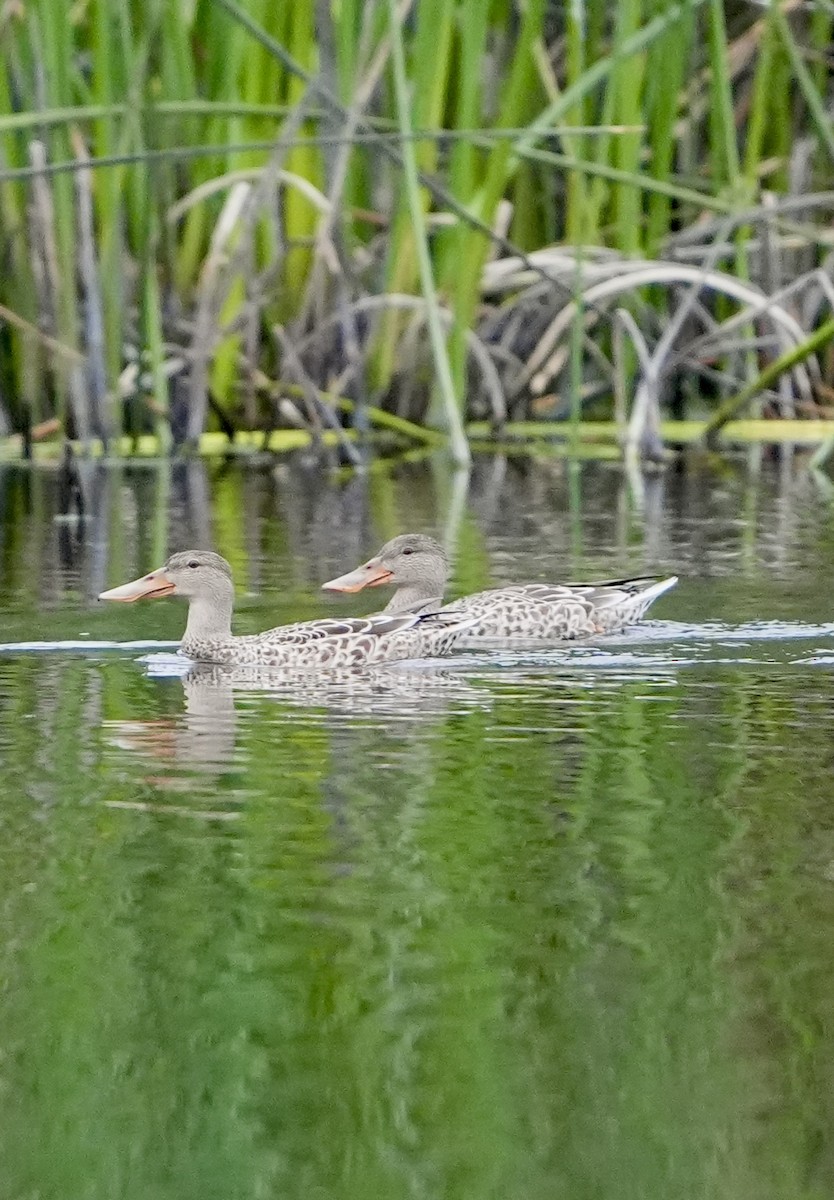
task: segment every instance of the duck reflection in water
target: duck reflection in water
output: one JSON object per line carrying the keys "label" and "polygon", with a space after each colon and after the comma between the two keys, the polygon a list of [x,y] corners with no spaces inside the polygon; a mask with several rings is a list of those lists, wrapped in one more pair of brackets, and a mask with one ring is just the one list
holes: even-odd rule
{"label": "duck reflection in water", "polygon": [[244,766],[236,760],[236,739],[242,711],[266,699],[308,718],[312,716],[345,728],[377,719],[407,727],[456,713],[489,708],[492,700],[487,688],[475,686],[458,671],[419,665],[350,669],[317,675],[310,672],[194,664],[181,674],[182,660],[171,656],[153,656],[144,662],[149,675],[172,682],[176,675],[185,695],[183,713],[147,721],[115,720],[104,724],[111,746],[171,766],[173,773],[146,775],[147,784],[188,792],[194,774],[221,776]]}

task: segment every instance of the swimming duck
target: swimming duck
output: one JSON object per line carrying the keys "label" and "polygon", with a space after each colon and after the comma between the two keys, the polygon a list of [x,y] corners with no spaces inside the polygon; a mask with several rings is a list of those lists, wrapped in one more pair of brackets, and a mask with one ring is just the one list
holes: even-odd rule
{"label": "swimming duck", "polygon": [[98,599],[127,602],[176,594],[189,601],[188,620],[179,651],[193,660],[246,666],[339,668],[445,654],[476,619],[466,612],[440,613],[425,610],[380,614],[362,618],[322,619],[281,626],[256,635],[232,636],[231,627],[234,592],[230,564],[219,555],[204,551],[187,551],[170,556],[164,566],[143,577],[101,593]]}
{"label": "swimming duck", "polygon": [[[444,606],[442,612],[477,618],[477,624],[465,632],[462,640],[519,638],[545,640],[567,640],[616,631],[639,620],[654,600],[677,583],[677,578],[640,577],[606,582],[553,584],[535,583],[504,586],[469,595]],[[449,560],[440,543],[422,534],[403,534],[386,543],[380,552],[359,568],[322,585],[326,591],[353,592],[386,584],[398,585],[383,613],[418,612],[441,604],[449,572]]]}

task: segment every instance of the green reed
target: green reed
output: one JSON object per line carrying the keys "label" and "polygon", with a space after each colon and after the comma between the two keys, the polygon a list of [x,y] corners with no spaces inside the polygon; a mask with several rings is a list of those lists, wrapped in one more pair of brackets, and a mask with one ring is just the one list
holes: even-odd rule
{"label": "green reed", "polygon": [[[384,305],[360,332],[370,380],[381,403],[394,380],[428,360],[413,346],[447,340],[451,376],[443,404],[415,413],[429,421],[455,398],[461,409],[477,367],[470,342],[483,312],[481,273],[491,255],[533,251],[552,241],[649,257],[661,252],[670,234],[712,210],[727,212],[757,203],[760,187],[784,188],[794,144],[806,134],[816,139],[807,186],[825,178],[834,149],[829,119],[833,82],[824,62],[832,36],[832,12],[823,4],[786,12],[779,0],[765,8],[711,0],[575,0],[556,8],[542,0],[399,0],[353,0],[240,3],[95,0],[68,8],[56,0],[5,9],[0,30],[0,305],[16,319],[0,322],[0,422],[21,430],[53,417],[81,437],[93,433],[97,417],[86,387],[91,353],[90,302],[80,278],[79,180],[73,170],[14,177],[37,164],[40,144],[47,168],[79,161],[79,134],[91,159],[93,227],[107,391],[105,425],[169,437],[167,362],[190,351],[189,340],[210,250],[235,172],[261,170],[291,111],[306,97],[302,130],[287,148],[281,169],[333,195],[336,260],[317,236],[323,216],[299,186],[283,184],[243,217],[224,245],[226,260],[214,299],[209,379],[213,397],[235,424],[241,420],[240,361],[274,379],[282,370],[271,329],[278,320],[303,341],[348,297],[422,295],[432,322]],[[346,364],[322,341],[305,361],[320,392],[331,389]],[[138,393],[125,410],[118,380],[137,356],[141,365]],[[397,145],[397,128],[412,131],[416,193]],[[316,143],[347,129],[355,133],[340,177],[339,146]],[[738,234],[736,270],[745,275],[750,228]],[[247,420],[272,421],[264,400],[247,408]],[[171,219],[172,205],[195,193],[181,216]],[[572,372],[577,382],[582,339],[575,343]],[[84,372],[70,366],[79,348],[87,358]],[[325,92],[310,90],[319,68]],[[401,49],[400,89],[393,69]]]}

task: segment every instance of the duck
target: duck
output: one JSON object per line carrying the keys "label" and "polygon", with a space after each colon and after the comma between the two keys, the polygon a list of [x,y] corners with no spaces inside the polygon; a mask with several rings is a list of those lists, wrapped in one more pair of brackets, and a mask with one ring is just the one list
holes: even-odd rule
{"label": "duck", "polygon": [[368,587],[395,585],[396,591],[382,612],[392,614],[433,610],[474,617],[478,621],[461,636],[464,643],[479,639],[505,640],[518,638],[547,641],[571,640],[615,632],[639,620],[654,600],[677,584],[677,577],[648,576],[589,583],[532,583],[514,584],[477,592],[443,606],[443,598],[449,574],[449,559],[440,543],[427,535],[410,533],[393,538],[363,565],[322,585],[326,591],[353,593]]}
{"label": "duck", "polygon": [[125,602],[171,596],[181,597],[188,601],[188,618],[179,653],[197,662],[277,668],[342,668],[385,663],[446,654],[464,631],[472,627],[478,619],[467,613],[430,611],[430,606],[421,606],[419,610],[386,613],[357,618],[325,618],[280,626],[255,635],[234,636],[230,627],[235,594],[230,563],[214,552],[191,550],[172,554],[161,567],[140,578],[99,593],[99,600]]}

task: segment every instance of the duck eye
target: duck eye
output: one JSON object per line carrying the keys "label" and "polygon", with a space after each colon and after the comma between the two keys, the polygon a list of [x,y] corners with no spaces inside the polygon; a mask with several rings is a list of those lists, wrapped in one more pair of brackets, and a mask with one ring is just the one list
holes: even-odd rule
{"label": "duck eye", "polygon": [[414,551],[412,547],[406,547],[401,551],[405,555],[409,555],[413,553],[414,553]]}
{"label": "duck eye", "polygon": [[188,563],[188,567],[194,569],[195,569],[199,567],[199,563],[197,561],[193,560]]}

